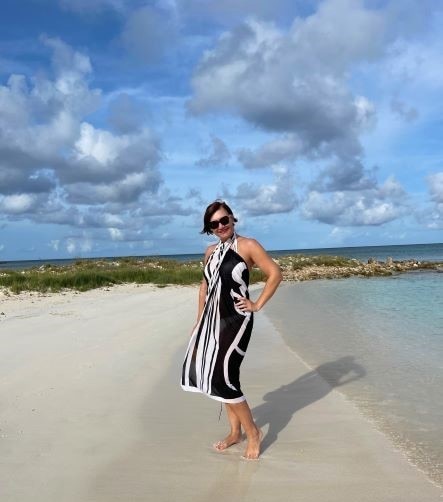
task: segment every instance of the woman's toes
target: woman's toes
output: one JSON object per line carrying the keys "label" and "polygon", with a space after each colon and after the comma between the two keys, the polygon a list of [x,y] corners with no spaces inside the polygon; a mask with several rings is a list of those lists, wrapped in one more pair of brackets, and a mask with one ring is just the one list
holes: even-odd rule
{"label": "woman's toes", "polygon": [[213,447],[217,450],[221,450],[226,448],[225,444],[223,443],[225,442],[219,441],[218,442],[213,444]]}

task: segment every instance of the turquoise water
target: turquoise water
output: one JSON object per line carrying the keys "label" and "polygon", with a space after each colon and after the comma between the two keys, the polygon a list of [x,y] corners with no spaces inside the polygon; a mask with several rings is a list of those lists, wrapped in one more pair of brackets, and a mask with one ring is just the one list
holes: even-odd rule
{"label": "turquoise water", "polygon": [[[324,280],[284,285],[266,309],[278,330],[282,333],[287,343],[310,365],[315,367],[329,363],[330,370],[322,373],[323,377],[344,394],[381,430],[392,438],[396,445],[403,449],[409,459],[438,484],[443,484],[443,273],[431,272],[417,272],[384,278],[333,280]],[[350,381],[343,385],[338,383],[337,374]]]}
{"label": "turquoise water", "polygon": [[[343,256],[351,258],[355,258],[362,261],[366,261],[370,258],[375,258],[376,260],[385,261],[389,256],[395,260],[400,260],[415,259],[423,261],[443,261],[443,243],[436,243],[432,244],[417,244],[386,246],[372,246],[352,247],[330,248],[306,249],[280,250],[268,251],[274,257],[300,253],[308,255],[324,255]],[[67,259],[49,259],[18,261],[0,261],[0,269],[25,269],[39,266],[48,263],[60,266],[70,264],[78,260],[78,258]],[[201,260],[203,253],[203,249],[201,253],[193,254],[160,255],[155,257],[177,260],[180,261]],[[117,257],[103,257],[100,259],[112,260]]]}

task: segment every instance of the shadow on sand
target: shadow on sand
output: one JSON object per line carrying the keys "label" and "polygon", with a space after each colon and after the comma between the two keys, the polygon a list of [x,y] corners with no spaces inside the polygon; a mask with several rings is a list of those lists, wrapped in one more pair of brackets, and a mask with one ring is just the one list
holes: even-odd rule
{"label": "shadow on sand", "polygon": [[364,368],[355,361],[353,356],[345,356],[336,360],[321,365],[290,383],[265,394],[263,398],[264,402],[254,408],[252,412],[257,426],[261,428],[268,424],[269,428],[262,443],[261,451],[263,452],[277,440],[279,434],[286,426],[296,412],[327,395],[332,389],[349,383],[365,376],[366,372]]}

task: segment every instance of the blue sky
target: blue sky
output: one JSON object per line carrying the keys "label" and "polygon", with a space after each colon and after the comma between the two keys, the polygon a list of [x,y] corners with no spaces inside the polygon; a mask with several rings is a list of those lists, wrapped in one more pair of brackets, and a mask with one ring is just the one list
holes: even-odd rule
{"label": "blue sky", "polygon": [[201,252],[212,239],[199,234],[204,208],[217,197],[228,201],[237,216],[239,233],[258,239],[267,249],[283,249],[443,242],[443,64],[442,3],[437,1],[390,0],[224,0],[25,0],[3,4],[0,25],[0,260],[186,253]]}

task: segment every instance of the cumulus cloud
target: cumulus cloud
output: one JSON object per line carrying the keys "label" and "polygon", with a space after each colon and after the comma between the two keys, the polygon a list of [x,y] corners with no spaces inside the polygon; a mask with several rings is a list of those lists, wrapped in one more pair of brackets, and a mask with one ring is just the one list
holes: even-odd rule
{"label": "cumulus cloud", "polygon": [[[6,84],[0,87],[0,211],[12,218],[27,218],[37,222],[67,224],[81,227],[94,226],[116,227],[115,222],[109,220],[109,204],[116,204],[120,206],[137,202],[143,195],[154,196],[163,182],[157,166],[162,157],[161,148],[157,138],[123,97],[123,107],[128,116],[126,124],[117,121],[121,108],[114,117],[115,131],[98,128],[87,121],[86,117],[103,105],[100,89],[91,89],[88,81],[93,70],[89,57],[76,51],[60,40],[42,37],[41,42],[52,51],[52,74],[39,74],[31,78],[20,75],[11,75]],[[90,206],[96,206],[92,218]],[[132,219],[127,211],[124,218]],[[111,107],[110,115],[117,112]],[[131,122],[131,112],[135,115]]]}
{"label": "cumulus cloud", "polygon": [[207,156],[200,159],[196,161],[196,165],[202,167],[208,167],[215,166],[219,167],[226,164],[229,160],[231,156],[230,152],[227,146],[223,140],[213,134],[211,137],[211,150]]}
{"label": "cumulus cloud", "polygon": [[[55,188],[55,182],[49,173],[42,171],[33,171],[30,173],[25,170],[20,170],[15,166],[10,167],[4,158],[2,163],[0,160],[0,193],[9,194],[18,193],[22,191],[26,193],[45,193],[50,191]],[[13,152],[10,153],[14,156]]]}
{"label": "cumulus cloud", "polygon": [[157,173],[142,172],[140,173],[132,173],[117,181],[111,184],[103,183],[78,183],[72,184],[66,187],[68,201],[80,204],[86,204],[90,205],[99,204],[103,204],[107,202],[116,202],[127,203],[138,199],[142,193],[147,191],[154,192],[158,189],[161,179]]}
{"label": "cumulus cloud", "polygon": [[[237,154],[238,161],[248,169],[294,164],[301,158],[308,161],[319,160],[322,167],[310,185],[310,190],[302,206],[302,212],[306,218],[336,225],[380,225],[404,215],[408,206],[407,194],[394,178],[390,178],[380,185],[376,178],[376,169],[365,166],[361,135],[376,126],[376,106],[366,96],[355,94],[351,89],[349,76],[357,64],[377,62],[386,55],[386,48],[392,39],[387,27],[388,13],[380,9],[370,9],[363,1],[347,0],[324,0],[312,14],[304,18],[296,17],[288,30],[283,30],[274,24],[250,18],[235,29],[222,35],[214,48],[206,52],[192,79],[193,95],[188,104],[190,111],[196,115],[219,111],[233,113],[273,136],[261,146],[238,149]],[[392,100],[392,110],[404,120],[415,120],[417,111],[399,100]],[[244,183],[240,188],[248,197],[259,196],[257,186]]]}
{"label": "cumulus cloud", "polygon": [[287,134],[267,142],[257,149],[242,148],[238,151],[237,156],[238,160],[247,168],[260,168],[269,167],[278,164],[283,161],[292,160],[298,157],[301,153],[306,151],[306,146],[296,134]]}
{"label": "cumulus cloud", "polygon": [[395,178],[390,177],[380,186],[358,191],[345,191],[321,192],[314,190],[308,193],[301,207],[302,213],[305,218],[333,225],[344,226],[356,226],[361,225],[378,226],[403,216],[412,210],[410,205],[407,194]]}
{"label": "cumulus cloud", "polygon": [[259,147],[239,149],[238,160],[247,168],[267,167],[281,163],[293,162],[300,156],[307,158],[333,158],[335,164],[324,173],[332,190],[343,184],[345,175],[350,174],[348,185],[358,189],[367,188],[372,181],[366,169],[361,165],[363,152],[359,136],[375,124],[375,106],[365,96],[355,95],[349,85],[349,73],[354,64],[374,60],[382,55],[387,35],[384,17],[380,11],[366,8],[362,1],[348,0],[325,0],[315,12],[306,18],[295,18],[287,32],[270,23],[249,19],[237,28],[222,35],[215,47],[206,53],[192,79],[193,95],[188,104],[190,111],[197,115],[217,111],[230,111],[263,130],[274,134],[274,138]]}
{"label": "cumulus cloud", "polygon": [[156,167],[161,158],[160,145],[149,129],[145,129],[131,134],[116,135],[106,130],[98,129],[87,123],[82,123],[80,127],[79,136],[72,149],[66,165],[59,173],[60,178],[67,183],[85,182],[100,183],[123,181],[130,174],[143,174],[146,180],[151,180],[153,184],[150,189],[158,185],[160,177]]}
{"label": "cumulus cloud", "polygon": [[358,107],[345,82],[346,71],[351,63],[372,58],[381,51],[383,36],[383,19],[377,12],[364,9],[360,2],[345,0],[331,0],[323,3],[315,14],[303,20],[297,18],[287,34],[270,24],[249,20],[232,32],[223,35],[214,49],[207,52],[192,80],[194,95],[189,104],[190,109],[195,113],[230,109],[251,122],[267,130],[296,132],[314,145],[339,138],[346,134],[356,134],[351,130],[359,126]]}
{"label": "cumulus cloud", "polygon": [[23,193],[17,194],[10,195],[3,197],[0,201],[0,210],[7,214],[14,215],[26,213],[35,209],[38,203],[38,198],[33,194],[28,194]]}
{"label": "cumulus cloud", "polygon": [[54,78],[50,79],[41,75],[30,80],[22,75],[11,75],[6,85],[0,86],[0,150],[2,183],[0,187],[1,193],[7,193],[18,189],[17,183],[24,183],[22,190],[34,187],[38,191],[50,191],[53,185],[49,175],[65,163],[65,154],[76,140],[79,132],[81,116],[92,111],[98,106],[100,95],[99,90],[89,89],[86,79],[91,70],[89,59],[77,53],[57,39],[44,39],[44,43],[52,49]]}
{"label": "cumulus cloud", "polygon": [[311,184],[311,188],[320,192],[330,192],[342,190],[363,190],[377,187],[377,183],[374,170],[368,171],[359,160],[355,159],[348,160],[347,162],[340,159],[322,170],[317,177]]}
{"label": "cumulus cloud", "polygon": [[291,211],[297,206],[297,199],[294,190],[294,182],[291,174],[286,168],[276,168],[274,171],[274,179],[272,183],[258,185],[253,183],[242,183],[238,185],[235,192],[231,192],[228,188],[224,188],[223,197],[225,198],[234,201],[242,211],[251,216],[257,216],[280,213],[286,213]]}

